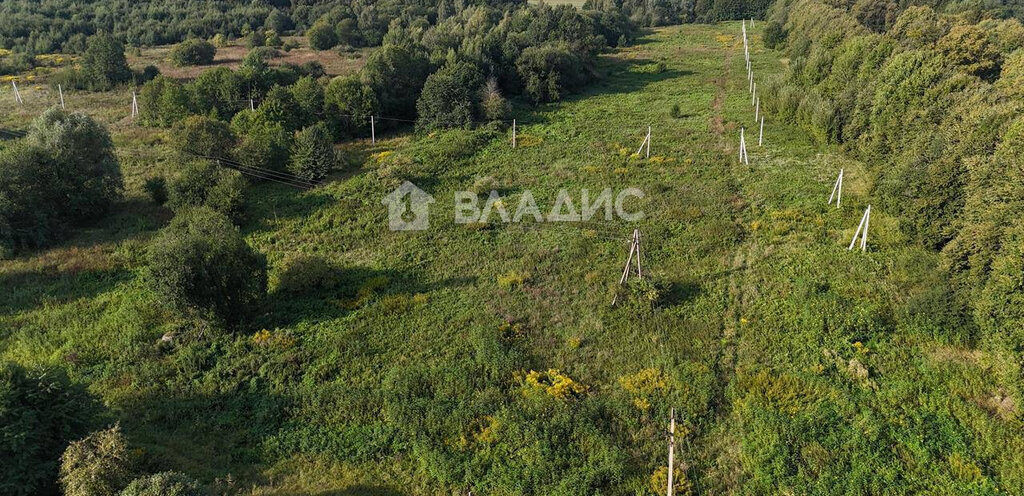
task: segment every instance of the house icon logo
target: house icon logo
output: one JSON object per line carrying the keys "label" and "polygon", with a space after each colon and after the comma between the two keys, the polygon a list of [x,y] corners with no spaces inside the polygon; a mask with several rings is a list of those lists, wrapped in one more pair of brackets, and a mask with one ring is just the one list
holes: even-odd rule
{"label": "house icon logo", "polygon": [[422,190],[409,181],[406,181],[382,199],[382,204],[388,207],[389,229],[393,231],[402,231],[425,230],[429,225],[429,204],[434,203],[433,197]]}

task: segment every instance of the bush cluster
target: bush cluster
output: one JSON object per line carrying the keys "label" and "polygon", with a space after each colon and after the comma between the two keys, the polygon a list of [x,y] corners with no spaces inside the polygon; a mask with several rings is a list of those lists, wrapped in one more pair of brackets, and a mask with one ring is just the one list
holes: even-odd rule
{"label": "bush cluster", "polygon": [[0,363],[0,432],[0,472],[0,493],[21,496],[40,494],[55,494],[62,453],[68,443],[88,433],[97,404],[81,387],[73,386],[63,372],[48,370],[30,370],[11,363]]}
{"label": "bush cluster", "polygon": [[181,314],[194,316],[231,326],[239,324],[252,314],[267,288],[266,258],[249,247],[237,229],[227,217],[207,207],[195,207],[178,213],[169,225],[156,236],[149,248],[149,279],[152,290],[166,303]]}
{"label": "bush cluster", "polygon": [[111,139],[105,128],[83,114],[65,112],[58,109],[50,109],[34,120],[27,136],[0,151],[0,255],[43,246],[60,240],[72,225],[93,220],[106,212],[121,195],[122,177]]}
{"label": "bush cluster", "polygon": [[171,51],[169,57],[170,61],[175,65],[180,66],[188,66],[207,65],[213,62],[216,52],[215,46],[211,43],[200,39],[193,38],[184,41],[176,45]]}

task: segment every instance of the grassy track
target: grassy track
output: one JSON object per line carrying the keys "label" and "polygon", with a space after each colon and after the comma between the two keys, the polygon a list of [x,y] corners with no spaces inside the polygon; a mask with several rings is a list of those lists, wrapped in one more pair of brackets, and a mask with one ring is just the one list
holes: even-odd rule
{"label": "grassy track", "polygon": [[[736,163],[739,127],[755,128],[737,23],[659,29],[636,45],[604,57],[603,81],[557,105],[517,109],[520,148],[510,149],[505,132],[463,131],[416,137],[397,132],[377,141],[344,144],[352,169],[324,188],[302,193],[276,185],[256,185],[243,231],[275,268],[294,254],[320,254],[343,267],[341,288],[298,295],[272,290],[257,327],[271,330],[269,341],[248,334],[168,348],[153,344],[176,326],[144,289],[141,254],[146,240],[168,215],[143,201],[139,185],[149,175],[170,170],[158,132],[114,127],[124,157],[155,154],[125,161],[129,190],[126,211],[82,233],[66,246],[0,264],[0,357],[24,363],[60,364],[99,395],[152,459],[211,480],[232,474],[237,490],[262,494],[445,494],[465,488],[465,482],[447,480],[426,453],[445,453],[479,418],[494,417],[505,426],[494,445],[455,452],[489,468],[488,477],[508,482],[531,476],[524,460],[544,457],[527,425],[548,422],[543,416],[527,418],[514,375],[473,378],[485,347],[506,332],[518,351],[512,369],[556,369],[589,388],[580,405],[604,404],[600,438],[621,452],[619,479],[609,484],[617,495],[641,492],[664,457],[662,430],[668,406],[677,408],[687,429],[680,458],[700,493],[816,493],[950,490],[960,483],[956,466],[978,467],[980,488],[1017,487],[999,475],[1021,465],[1021,455],[991,448],[1022,440],[991,399],[1007,389],[1002,359],[972,349],[933,253],[911,246],[885,211],[872,212],[870,253],[848,252],[846,246],[869,198],[871,180],[860,165],[814,143],[803,131],[767,121],[765,147],[750,143],[751,166]],[[455,225],[453,195],[482,178],[494,178],[511,211],[527,188],[547,212],[559,190],[641,187],[644,221],[577,224]],[[646,273],[671,286],[660,309],[609,306],[634,227],[644,233]],[[380,198],[407,178],[435,195],[429,231],[390,233]],[[667,386],[649,391],[650,408],[642,408],[619,380],[649,367],[663,371]],[[760,78],[784,69],[776,54],[762,48],[754,29],[754,67]],[[842,210],[824,203],[840,166],[847,170]],[[409,371],[420,371],[432,385],[427,397],[399,388]],[[653,128],[652,160],[630,158],[650,124]],[[480,494],[515,494],[495,481]],[[417,439],[400,429],[405,421],[416,422]],[[598,450],[580,443],[580,458]]]}

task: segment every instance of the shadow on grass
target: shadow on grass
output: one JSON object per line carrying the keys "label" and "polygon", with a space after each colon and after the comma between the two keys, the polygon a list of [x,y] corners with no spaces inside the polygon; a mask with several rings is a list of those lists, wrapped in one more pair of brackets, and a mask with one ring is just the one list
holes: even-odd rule
{"label": "shadow on grass", "polygon": [[403,496],[405,494],[390,488],[362,485],[358,485],[339,491],[331,491],[316,493],[316,496]]}
{"label": "shadow on grass", "polygon": [[276,275],[277,285],[268,295],[264,303],[265,313],[254,322],[257,327],[269,329],[294,326],[300,323],[315,323],[339,318],[350,312],[372,305],[379,305],[384,312],[395,312],[407,310],[418,304],[416,296],[439,290],[476,284],[476,278],[470,277],[445,279],[433,282],[423,282],[415,273],[392,270],[381,270],[362,267],[312,267],[306,264],[286,268]]}
{"label": "shadow on grass", "polygon": [[111,290],[120,283],[131,279],[132,275],[130,271],[119,269],[86,270],[75,272],[47,269],[37,270],[18,270],[0,274],[0,310],[0,314],[13,314],[46,305],[61,304],[83,298],[90,298]]}
{"label": "shadow on grass", "polygon": [[[203,394],[180,392],[181,386],[168,386],[131,399],[118,406],[118,417],[133,446],[140,448],[144,454],[142,464],[150,471],[176,470],[207,480],[243,473],[260,462],[260,448],[264,440],[283,425],[287,414],[288,400],[267,390],[259,384],[229,385],[230,379],[221,377],[222,393]],[[224,358],[216,353],[210,343],[197,344],[193,348],[178,349],[171,358],[177,363],[179,375],[185,372],[182,367],[201,375],[214,372],[194,369],[216,369],[215,363]]]}
{"label": "shadow on grass", "polygon": [[701,294],[701,285],[693,281],[683,281],[679,282],[672,282],[663,299],[663,306],[675,306],[684,304],[694,300]]}
{"label": "shadow on grass", "polygon": [[[133,447],[142,452],[141,467],[144,472],[180,471],[224,489],[220,494],[235,494],[238,487],[231,479],[250,482],[269,483],[261,472],[266,462],[294,454],[321,453],[343,461],[348,455],[336,450],[347,448],[344,427],[294,422],[299,392],[291,390],[302,373],[295,370],[300,355],[292,349],[268,347],[243,350],[230,344],[231,338],[210,341],[201,340],[181,345],[164,356],[167,377],[135,396],[121,396],[113,408]],[[293,492],[284,494],[402,495],[389,488],[362,485],[338,491]]]}

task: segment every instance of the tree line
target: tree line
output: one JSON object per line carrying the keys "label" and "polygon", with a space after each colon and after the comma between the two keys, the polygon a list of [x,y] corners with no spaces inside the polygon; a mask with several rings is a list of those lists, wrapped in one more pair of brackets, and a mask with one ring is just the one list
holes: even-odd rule
{"label": "tree line", "polygon": [[442,0],[427,2],[403,0],[356,0],[351,2],[302,0],[298,1],[264,0],[253,2],[234,2],[223,0],[172,0],[153,3],[124,0],[105,0],[85,3],[66,0],[11,0],[0,3],[0,47],[33,54],[58,52],[81,53],[85,50],[87,37],[100,32],[110,33],[121,42],[133,46],[150,46],[176,43],[192,37],[208,39],[218,34],[231,37],[245,36],[255,32],[272,32],[278,34],[305,31],[320,19],[345,20],[351,36],[346,38],[353,46],[374,46],[380,44],[393,19],[423,18],[433,23],[444,12],[455,13],[473,5],[500,7],[521,4],[522,0]]}
{"label": "tree line", "polygon": [[[949,321],[949,328],[1018,357],[1024,356],[1024,314],[1021,291],[1024,286],[1024,122],[1024,27],[1017,19],[999,17],[1007,12],[971,8],[955,15],[942,13],[928,6],[904,7],[882,0],[840,5],[813,0],[788,0],[775,3],[765,34],[765,44],[785,49],[793,60],[785,76],[759,85],[765,108],[783,120],[805,126],[819,141],[837,144],[868,164],[875,194],[884,209],[900,217],[903,229],[920,243],[940,252],[956,291],[956,299],[926,310]],[[974,316],[962,322],[958,313]]]}

